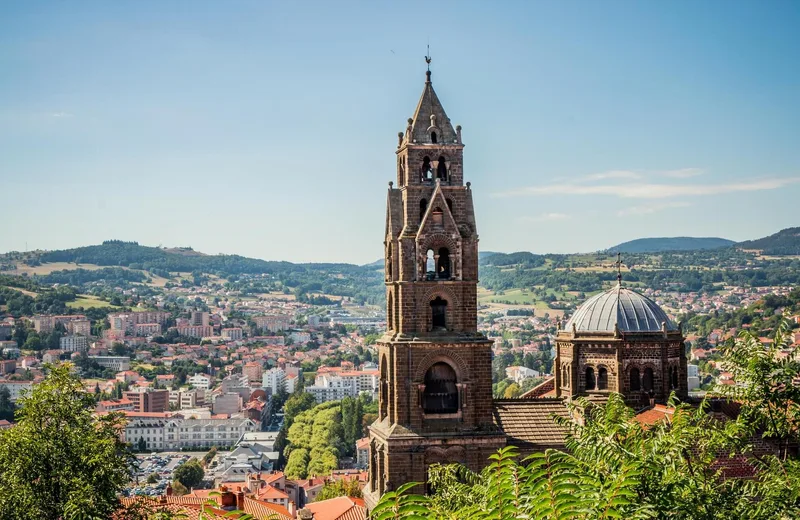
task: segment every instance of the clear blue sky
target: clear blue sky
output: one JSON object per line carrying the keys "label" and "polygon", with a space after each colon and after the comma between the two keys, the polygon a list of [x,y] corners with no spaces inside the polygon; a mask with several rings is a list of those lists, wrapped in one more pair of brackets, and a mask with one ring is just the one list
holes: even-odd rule
{"label": "clear blue sky", "polygon": [[3,2],[0,6],[0,175],[3,217],[0,251],[80,246],[112,238],[273,259],[366,263],[382,257],[386,183],[394,178],[396,136],[411,115],[423,86],[425,45],[430,39],[434,85],[453,123],[464,126],[465,178],[473,184],[482,251],[588,252],[644,236],[720,236],[742,241],[800,224],[800,5],[795,1],[740,1],[308,2],[189,1]]}

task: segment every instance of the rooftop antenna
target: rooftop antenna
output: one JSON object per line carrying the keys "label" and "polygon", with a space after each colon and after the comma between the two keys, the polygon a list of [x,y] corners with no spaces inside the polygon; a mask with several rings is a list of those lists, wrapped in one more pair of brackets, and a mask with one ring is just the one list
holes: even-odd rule
{"label": "rooftop antenna", "polygon": [[617,268],[617,275],[618,285],[622,286],[621,285],[622,278],[621,269],[622,262],[621,261],[621,254],[618,250],[617,256],[617,260],[615,264]]}

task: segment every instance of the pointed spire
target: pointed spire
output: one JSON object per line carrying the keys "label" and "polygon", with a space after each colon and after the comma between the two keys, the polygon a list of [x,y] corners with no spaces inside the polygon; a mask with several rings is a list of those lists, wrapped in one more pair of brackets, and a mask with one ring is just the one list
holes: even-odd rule
{"label": "pointed spire", "polygon": [[428,67],[424,89],[413,116],[410,121],[411,130],[408,134],[407,138],[411,144],[459,144],[458,134],[452,125],[432,86],[430,66],[431,59],[429,55],[425,57]]}

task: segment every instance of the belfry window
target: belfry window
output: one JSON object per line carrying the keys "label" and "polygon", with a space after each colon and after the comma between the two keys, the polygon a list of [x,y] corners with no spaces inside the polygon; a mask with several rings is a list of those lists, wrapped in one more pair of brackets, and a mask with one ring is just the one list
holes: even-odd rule
{"label": "belfry window", "polygon": [[447,181],[447,167],[445,158],[441,155],[438,160],[437,169],[437,178],[443,181]]}
{"label": "belfry window", "polygon": [[591,367],[587,367],[585,372],[586,380],[586,390],[594,390],[596,387],[595,370]]}
{"label": "belfry window", "polygon": [[600,390],[606,390],[608,387],[608,378],[607,369],[604,367],[599,367],[598,372],[598,381],[597,388]]}
{"label": "belfry window", "polygon": [[425,374],[424,383],[425,387],[423,395],[423,409],[426,414],[445,414],[458,412],[458,396],[457,377],[453,368],[448,363],[440,362],[433,365]]}
{"label": "belfry window", "polygon": [[446,330],[446,319],[447,301],[438,296],[430,302],[432,320],[431,324],[432,326],[432,330]]}
{"label": "belfry window", "polygon": [[421,170],[421,176],[423,181],[431,179],[432,173],[431,159],[426,155],[423,159]]}
{"label": "belfry window", "polygon": [[671,389],[677,389],[678,387],[678,371],[677,367],[673,366],[671,369],[670,374],[670,380],[671,386],[670,384]]}
{"label": "belfry window", "polygon": [[423,198],[424,199],[421,199],[419,203],[420,207],[420,220],[421,222],[424,217],[425,213],[427,209],[427,200]]}
{"label": "belfry window", "polygon": [[630,391],[639,391],[641,388],[640,372],[638,368],[632,368],[630,372]]}
{"label": "belfry window", "polygon": [[449,252],[447,248],[440,248],[438,254],[439,252],[437,275],[438,278],[443,279],[449,279],[451,275],[451,270],[450,263]]}
{"label": "belfry window", "polygon": [[644,372],[642,384],[643,388],[647,393],[653,390],[653,371],[651,367],[647,367]]}
{"label": "belfry window", "polygon": [[434,254],[433,250],[429,249],[426,254],[425,267],[426,273],[426,277],[431,279],[435,276],[436,270],[436,263]]}
{"label": "belfry window", "polygon": [[431,133],[431,141],[433,144],[437,144],[437,135],[435,131]]}
{"label": "belfry window", "polygon": [[450,211],[451,215],[453,214],[453,204],[452,200],[448,198],[447,200],[446,198],[446,202]]}

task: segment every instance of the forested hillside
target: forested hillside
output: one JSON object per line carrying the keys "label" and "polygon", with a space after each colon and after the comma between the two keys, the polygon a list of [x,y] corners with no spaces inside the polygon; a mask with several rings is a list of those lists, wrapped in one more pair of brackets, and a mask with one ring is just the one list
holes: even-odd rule
{"label": "forested hillside", "polygon": [[795,227],[782,230],[772,235],[763,238],[739,243],[737,246],[743,249],[750,249],[761,250],[764,254],[771,255],[800,255],[800,227]]}
{"label": "forested hillside", "polygon": [[661,237],[657,238],[642,238],[622,243],[609,249],[608,251],[627,253],[661,252],[666,251],[685,251],[714,249],[732,246],[735,242],[727,239],[714,237]]}

